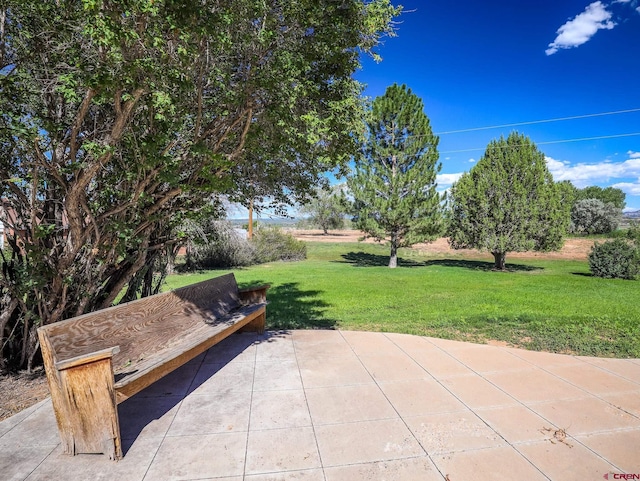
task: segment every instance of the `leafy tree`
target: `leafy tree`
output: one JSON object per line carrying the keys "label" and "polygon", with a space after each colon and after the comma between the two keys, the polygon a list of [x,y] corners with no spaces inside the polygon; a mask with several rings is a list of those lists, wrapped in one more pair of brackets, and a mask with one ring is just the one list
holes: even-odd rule
{"label": "leafy tree", "polygon": [[308,215],[308,222],[312,225],[317,226],[322,229],[324,234],[328,234],[328,229],[340,229],[344,227],[345,223],[345,216],[347,212],[347,207],[345,198],[339,186],[335,186],[334,188],[329,190],[321,188],[317,190],[316,196],[301,208],[300,213]]}
{"label": "leafy tree", "polygon": [[464,174],[452,187],[449,194],[449,225],[448,229],[449,243],[454,249],[475,248],[492,252],[496,269],[505,270],[506,253],[510,252],[558,250],[569,225],[569,205],[560,202],[567,191],[555,184],[547,168],[544,155],[527,136],[514,132],[507,137],[490,142],[483,156],[469,172]]}
{"label": "leafy tree", "polygon": [[407,87],[394,84],[387,89],[384,95],[374,99],[366,120],[366,130],[355,165],[355,174],[347,181],[354,198],[355,213],[355,225],[367,235],[378,240],[388,239],[390,243],[390,255],[389,268],[397,267],[397,248],[435,239],[442,232],[442,218],[441,199],[436,190],[436,176],[442,166],[438,162],[438,139],[433,133],[421,99],[414,94]]}
{"label": "leafy tree", "polygon": [[604,188],[597,186],[590,186],[583,189],[578,189],[576,201],[588,199],[597,199],[606,204],[611,204],[621,211],[626,207],[626,195],[620,188],[608,187]]}
{"label": "leafy tree", "polygon": [[578,234],[599,234],[610,233],[616,230],[622,219],[622,210],[611,203],[605,203],[598,199],[594,198],[587,198],[576,202],[571,211],[571,231]]}
{"label": "leafy tree", "polygon": [[263,2],[236,0],[175,2],[171,0],[69,1],[8,0],[0,4],[0,193],[12,211],[13,259],[4,259],[0,288],[0,361],[29,367],[37,350],[36,327],[112,304],[125,286],[142,286],[154,277],[147,275],[176,241],[176,227],[207,204],[220,205],[223,196],[240,201],[268,195],[290,204],[304,197],[325,170],[345,163],[353,151],[362,113],[359,84],[352,78],[362,51],[372,52],[382,35],[391,34],[390,19],[400,11],[385,0],[292,0]]}

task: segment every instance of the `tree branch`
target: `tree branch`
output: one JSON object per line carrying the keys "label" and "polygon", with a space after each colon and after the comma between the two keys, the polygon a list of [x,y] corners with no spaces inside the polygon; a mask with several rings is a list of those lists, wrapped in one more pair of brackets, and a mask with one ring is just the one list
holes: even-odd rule
{"label": "tree branch", "polygon": [[76,157],[78,149],[78,138],[79,132],[91,106],[91,103],[96,94],[96,89],[90,88],[86,92],[77,114],[71,131],[70,157],[73,161]]}

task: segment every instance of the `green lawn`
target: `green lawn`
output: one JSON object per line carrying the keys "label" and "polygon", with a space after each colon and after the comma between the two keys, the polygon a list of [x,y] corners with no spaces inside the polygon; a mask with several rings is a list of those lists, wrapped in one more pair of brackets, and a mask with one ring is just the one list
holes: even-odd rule
{"label": "green lawn", "polygon": [[[268,292],[269,305],[267,317],[268,329],[333,328],[407,333],[481,342],[492,339],[531,349],[599,356],[640,357],[640,284],[634,281],[608,280],[591,277],[587,262],[534,260],[507,262],[510,272],[494,272],[490,255],[484,260],[457,257],[424,257],[411,250],[400,251],[400,267],[394,270],[387,268],[388,252],[384,246],[353,243],[308,243],[308,260],[294,263],[272,263],[234,271],[241,286],[268,283],[273,287]],[[170,276],[166,287],[174,288],[218,275],[229,271],[209,271],[204,273]]]}

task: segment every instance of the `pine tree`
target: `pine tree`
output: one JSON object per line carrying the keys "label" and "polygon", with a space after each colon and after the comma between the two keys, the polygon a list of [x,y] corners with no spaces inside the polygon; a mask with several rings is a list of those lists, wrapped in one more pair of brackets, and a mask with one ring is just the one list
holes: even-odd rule
{"label": "pine tree", "polygon": [[442,232],[442,218],[441,197],[437,192],[436,176],[441,167],[437,147],[439,139],[433,133],[421,99],[404,86],[393,85],[388,88],[383,96],[374,99],[366,123],[365,135],[360,145],[360,152],[355,164],[355,174],[347,181],[355,201],[355,225],[369,237],[390,242],[390,255],[389,268],[397,267],[397,248],[410,246],[416,243],[434,240]]}
{"label": "pine tree", "polygon": [[507,139],[501,138],[490,143],[483,156],[474,167],[454,184],[449,192],[448,231],[449,243],[454,249],[471,248],[489,251],[493,254],[496,269],[505,270],[506,253],[510,252],[559,250],[562,246],[563,236],[568,230],[570,203],[563,204],[563,186],[555,183],[547,167],[544,155],[527,136],[513,132]]}

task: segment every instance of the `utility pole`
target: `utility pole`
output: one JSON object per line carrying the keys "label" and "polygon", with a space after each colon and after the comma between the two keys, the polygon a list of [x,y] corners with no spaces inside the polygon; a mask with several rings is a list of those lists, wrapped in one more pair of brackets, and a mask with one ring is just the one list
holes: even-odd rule
{"label": "utility pole", "polygon": [[249,211],[248,234],[248,239],[251,240],[253,235],[253,204],[254,202],[252,198],[250,201],[249,207]]}

